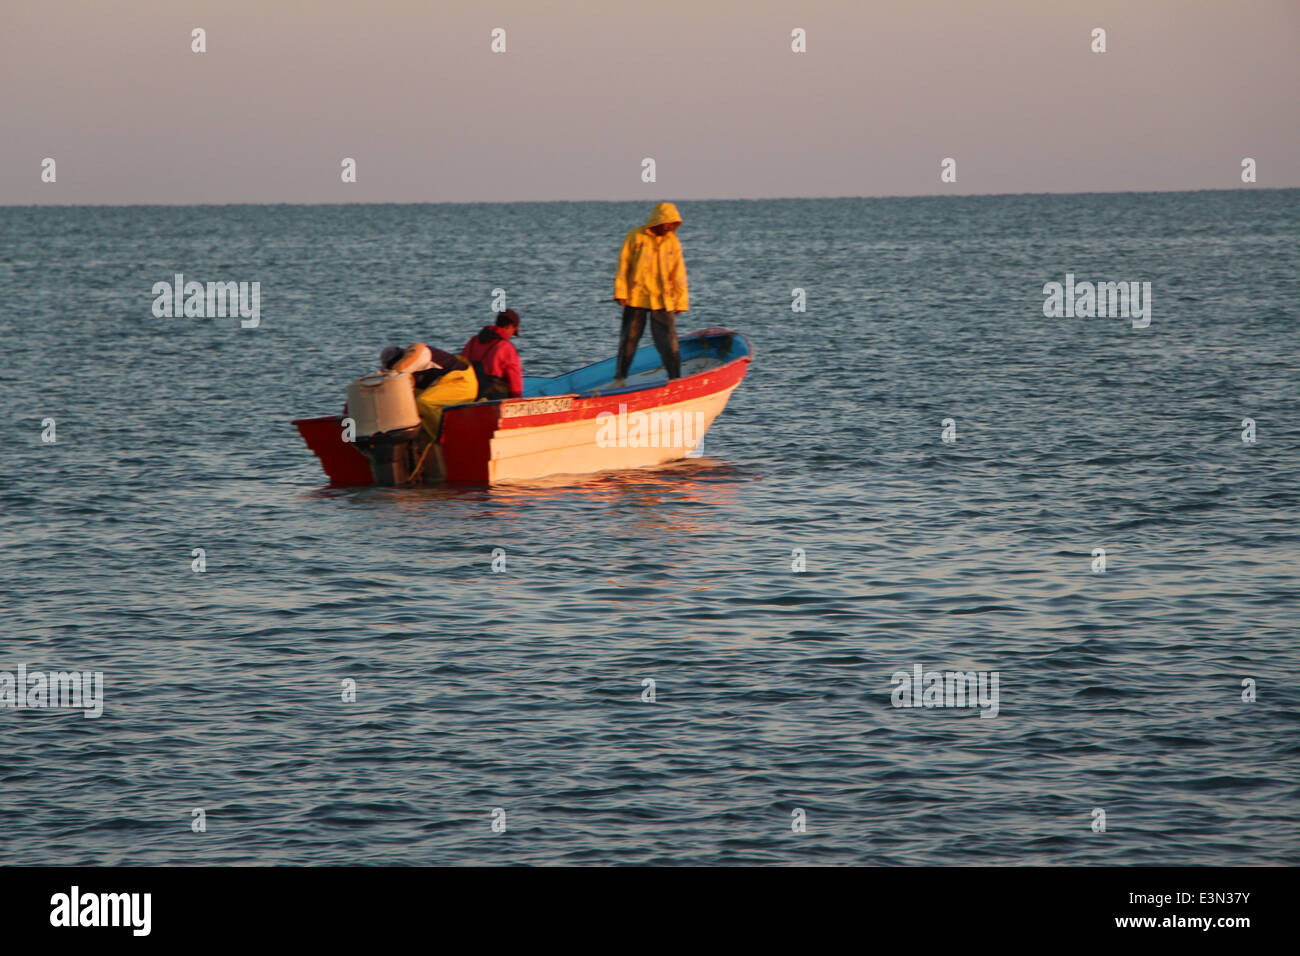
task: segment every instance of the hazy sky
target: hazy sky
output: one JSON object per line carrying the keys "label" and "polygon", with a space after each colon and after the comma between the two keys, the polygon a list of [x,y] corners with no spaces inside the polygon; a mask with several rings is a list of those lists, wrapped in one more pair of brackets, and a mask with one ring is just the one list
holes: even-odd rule
{"label": "hazy sky", "polygon": [[[1258,187],[1300,187],[1300,0],[840,0],[836,2],[756,0],[525,0],[521,2],[400,0],[0,0],[0,203],[173,203],[735,198],[1239,188],[1242,157],[1258,161]],[[940,160],[957,160],[957,183],[940,183]],[[339,180],[344,156],[358,161],[355,185]],[[1090,52],[1092,28],[1107,30],[1107,53]],[[191,53],[191,29],[206,29],[207,53]],[[43,158],[57,160],[57,183],[41,183]],[[507,52],[490,52],[492,28],[505,28]],[[791,53],[791,30],[807,31],[807,53]],[[657,183],[641,182],[642,158],[656,159]]]}

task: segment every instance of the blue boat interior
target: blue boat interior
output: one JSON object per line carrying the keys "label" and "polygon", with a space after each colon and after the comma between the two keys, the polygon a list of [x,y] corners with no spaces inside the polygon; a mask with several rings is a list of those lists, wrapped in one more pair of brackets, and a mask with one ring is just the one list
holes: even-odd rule
{"label": "blue boat interior", "polygon": [[[640,347],[636,352],[624,385],[615,387],[616,357],[551,378],[524,377],[523,397],[532,397],[576,394],[580,397],[626,393],[664,385],[669,379],[657,350],[651,342]],[[727,364],[750,353],[750,345],[743,335],[729,331],[720,331],[711,334],[682,337],[679,341],[683,378]],[[648,329],[645,338],[651,338]]]}

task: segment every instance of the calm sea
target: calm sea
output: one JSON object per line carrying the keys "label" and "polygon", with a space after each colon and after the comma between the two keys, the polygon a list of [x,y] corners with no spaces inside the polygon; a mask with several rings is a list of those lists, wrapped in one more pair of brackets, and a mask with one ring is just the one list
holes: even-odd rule
{"label": "calm sea", "polygon": [[[382,346],[420,340],[455,350],[489,318],[495,288],[522,314],[525,374],[554,374],[613,354],[618,318],[609,287],[621,237],[661,196],[639,203],[274,207],[7,208],[0,210],[0,669],[102,671],[104,715],[0,708],[0,863],[377,863],[1275,864],[1300,862],[1300,344],[1300,191],[680,203],[693,306],[681,329],[728,325],[751,338],[757,358],[695,460],[659,469],[493,489],[330,490],[289,420],[339,411],[347,381],[371,369]],[[260,282],[260,326],[244,330],[237,319],[154,318],[152,286],[179,273],[192,280]],[[1045,318],[1043,284],[1083,280],[1151,283],[1150,326],[1119,318]],[[914,670],[997,672],[998,707],[893,707],[894,673]]]}

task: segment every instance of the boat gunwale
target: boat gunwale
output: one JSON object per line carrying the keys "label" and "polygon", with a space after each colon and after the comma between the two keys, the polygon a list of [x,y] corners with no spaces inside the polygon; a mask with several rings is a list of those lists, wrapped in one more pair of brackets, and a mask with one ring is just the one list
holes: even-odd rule
{"label": "boat gunwale", "polygon": [[[737,336],[745,343],[747,351],[719,365],[663,382],[641,385],[627,385],[614,389],[591,389],[584,391],[480,401],[466,402],[445,406],[443,410],[444,417],[453,410],[467,407],[480,408],[495,406],[499,409],[506,404],[552,401],[556,399],[569,398],[575,401],[598,399],[671,388],[677,383],[687,382],[706,374],[716,374],[741,362],[747,363],[752,362],[754,355],[752,343],[744,334],[730,329],[715,327],[694,332],[682,337],[682,340],[707,339],[726,335]],[[605,359],[542,381],[548,381],[594,368],[611,360]],[[514,419],[533,417],[525,412],[510,418]],[[538,411],[536,415],[555,414],[548,411]]]}

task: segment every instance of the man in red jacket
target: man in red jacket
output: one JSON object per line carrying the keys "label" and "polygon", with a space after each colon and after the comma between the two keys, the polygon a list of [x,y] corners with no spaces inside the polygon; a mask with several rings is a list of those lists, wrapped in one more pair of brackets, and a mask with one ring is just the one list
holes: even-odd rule
{"label": "man in red jacket", "polygon": [[522,396],[523,384],[521,361],[515,346],[509,341],[518,332],[519,316],[513,309],[499,313],[494,325],[486,326],[466,344],[461,355],[482,369],[479,393],[480,399],[518,398]]}

